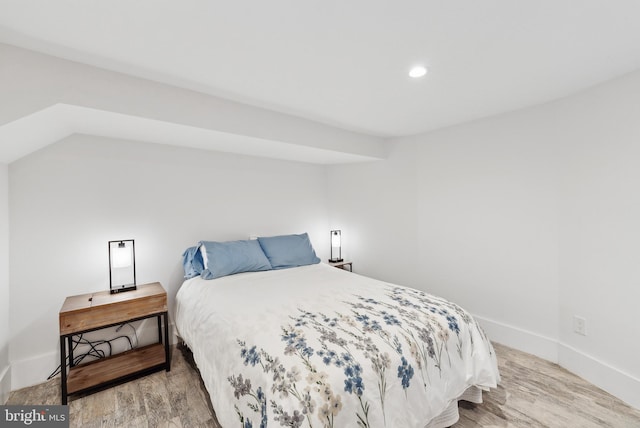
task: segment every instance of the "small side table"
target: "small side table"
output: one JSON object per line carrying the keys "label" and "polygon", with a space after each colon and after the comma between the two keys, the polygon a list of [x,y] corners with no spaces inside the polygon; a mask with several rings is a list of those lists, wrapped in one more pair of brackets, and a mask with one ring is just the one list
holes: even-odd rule
{"label": "small side table", "polygon": [[[161,284],[157,282],[138,286],[137,290],[113,294],[107,291],[67,297],[59,313],[62,405],[67,404],[68,395],[86,391],[106,384],[163,369],[170,372],[170,356],[168,324],[167,294]],[[84,333],[152,317],[157,317],[158,339],[157,343],[124,352],[83,364],[74,365],[72,336]],[[162,318],[164,318],[164,336],[163,338]],[[67,375],[67,357],[69,362],[69,371]]]}
{"label": "small side table", "polygon": [[350,261],[343,261],[341,262],[329,262],[330,266],[345,270],[347,270],[352,273],[352,262]]}

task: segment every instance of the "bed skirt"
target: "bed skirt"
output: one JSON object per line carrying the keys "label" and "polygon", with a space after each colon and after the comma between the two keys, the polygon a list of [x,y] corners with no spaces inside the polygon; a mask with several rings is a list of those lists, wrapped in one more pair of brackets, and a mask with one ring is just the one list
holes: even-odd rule
{"label": "bed skirt", "polygon": [[458,402],[463,401],[479,404],[483,402],[482,397],[482,390],[476,386],[471,386],[458,398],[450,403],[448,407],[438,416],[433,419],[430,423],[425,426],[425,428],[440,428],[449,427],[456,423],[459,419]]}

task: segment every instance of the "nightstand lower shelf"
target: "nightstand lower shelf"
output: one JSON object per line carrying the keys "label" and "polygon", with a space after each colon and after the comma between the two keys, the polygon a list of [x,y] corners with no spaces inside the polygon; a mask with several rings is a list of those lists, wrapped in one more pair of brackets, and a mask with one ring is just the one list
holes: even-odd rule
{"label": "nightstand lower shelf", "polygon": [[131,350],[84,364],[72,367],[69,371],[67,378],[67,393],[72,394],[87,390],[106,383],[119,381],[133,375],[141,373],[149,370],[165,368],[166,364],[165,355],[165,346],[161,343],[156,343],[151,345]]}

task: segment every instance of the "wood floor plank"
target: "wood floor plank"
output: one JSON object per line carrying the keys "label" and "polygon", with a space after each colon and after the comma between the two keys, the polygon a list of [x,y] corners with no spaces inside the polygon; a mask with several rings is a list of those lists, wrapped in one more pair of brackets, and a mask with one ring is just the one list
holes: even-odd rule
{"label": "wood floor plank", "polygon": [[[495,346],[503,382],[497,388],[484,393],[482,404],[460,403],[460,419],[454,428],[477,428],[482,427],[505,428],[625,428],[640,427],[640,411],[632,407],[557,365],[528,354],[497,344]],[[139,428],[199,428],[203,427],[220,428],[198,371],[192,368],[178,349],[173,348],[172,371],[160,372],[90,394],[72,396],[69,405],[71,427],[108,428],[116,427]],[[8,404],[60,404],[59,377],[39,385],[11,392]]]}
{"label": "wood floor plank", "polygon": [[127,421],[132,420],[138,417],[145,415],[145,408],[142,394],[139,387],[139,383],[135,382],[128,382],[114,387],[116,399],[115,414],[115,422],[116,426],[121,426],[125,425]]}
{"label": "wood floor plank", "polygon": [[159,372],[145,377],[139,380],[140,390],[141,390],[149,425],[154,427],[158,426],[163,422],[169,420],[173,417],[172,412],[171,404],[169,400],[169,393],[167,387],[167,378],[164,372]]}
{"label": "wood floor plank", "polygon": [[167,421],[160,422],[158,425],[158,428],[184,428],[179,417],[175,417]]}

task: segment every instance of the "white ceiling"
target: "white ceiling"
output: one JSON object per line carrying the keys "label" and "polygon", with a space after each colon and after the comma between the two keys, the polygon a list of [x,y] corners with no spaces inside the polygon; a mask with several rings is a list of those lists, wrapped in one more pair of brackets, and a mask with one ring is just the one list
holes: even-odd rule
{"label": "white ceiling", "polygon": [[[552,100],[640,68],[640,0],[482,0],[443,1],[439,0],[272,0],[266,1],[170,0],[0,0],[0,41],[97,66],[191,89],[380,137],[410,135]],[[414,81],[406,75],[410,66],[419,62],[429,66],[428,76]]]}

